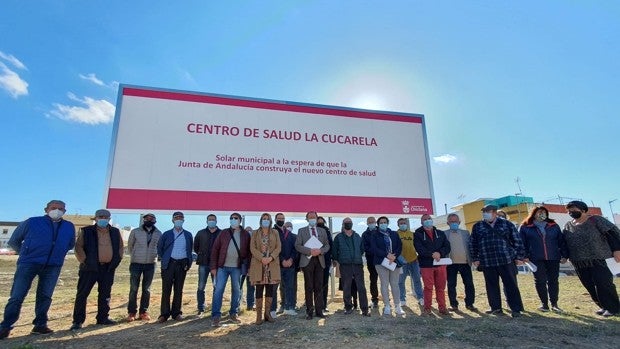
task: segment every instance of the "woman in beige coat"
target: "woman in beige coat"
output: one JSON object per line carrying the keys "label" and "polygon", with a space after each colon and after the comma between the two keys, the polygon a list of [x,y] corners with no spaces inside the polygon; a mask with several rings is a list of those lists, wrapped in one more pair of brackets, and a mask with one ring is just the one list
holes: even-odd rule
{"label": "woman in beige coat", "polygon": [[[281,249],[281,243],[278,231],[271,228],[273,224],[271,216],[267,213],[262,213],[260,220],[260,228],[253,232],[250,243],[250,249],[252,256],[249,272],[250,283],[256,287],[256,324],[261,324],[263,321],[263,310],[264,308],[264,320],[271,322],[276,321],[270,316],[270,311],[275,285],[279,284],[281,279],[279,256]],[[263,290],[265,300],[263,308]]]}

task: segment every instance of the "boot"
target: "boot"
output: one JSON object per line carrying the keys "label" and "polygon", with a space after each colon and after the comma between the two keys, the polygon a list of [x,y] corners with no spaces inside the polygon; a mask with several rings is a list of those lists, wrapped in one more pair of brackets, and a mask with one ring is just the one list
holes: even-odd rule
{"label": "boot", "polygon": [[[269,322],[275,322],[275,321],[271,315],[271,310],[272,298],[270,297],[265,297],[264,314],[264,319]],[[257,313],[259,313],[258,310],[257,308]]]}
{"label": "boot", "polygon": [[263,313],[262,315],[263,302],[263,298],[256,298],[256,305],[255,303],[256,309],[256,319],[255,324],[258,325],[262,324],[263,322],[263,317],[262,319]]}

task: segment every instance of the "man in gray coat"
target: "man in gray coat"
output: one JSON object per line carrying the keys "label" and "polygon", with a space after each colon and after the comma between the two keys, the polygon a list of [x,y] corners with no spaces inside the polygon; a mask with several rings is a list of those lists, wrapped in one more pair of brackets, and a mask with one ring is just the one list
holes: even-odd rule
{"label": "man in gray coat", "polygon": [[[310,321],[316,308],[316,316],[320,318],[325,318],[323,311],[324,307],[322,290],[323,286],[323,271],[326,266],[325,263],[324,254],[329,251],[330,247],[326,231],[322,228],[316,226],[318,214],[314,211],[310,211],[305,215],[309,225],[299,229],[295,243],[295,248],[300,254],[300,264],[304,277],[306,312],[306,319]],[[313,236],[323,245],[319,248],[310,248],[305,245]]]}
{"label": "man in gray coat", "polygon": [[447,223],[450,229],[445,231],[447,237],[450,243],[451,251],[449,256],[452,260],[453,264],[447,266],[447,287],[450,304],[452,311],[458,311],[458,303],[456,291],[457,279],[457,274],[460,274],[464,285],[465,293],[465,305],[467,310],[474,311],[478,309],[474,306],[475,296],[475,291],[472,274],[469,247],[470,234],[467,230],[459,229],[460,223],[460,217],[456,214],[452,213],[447,216]]}

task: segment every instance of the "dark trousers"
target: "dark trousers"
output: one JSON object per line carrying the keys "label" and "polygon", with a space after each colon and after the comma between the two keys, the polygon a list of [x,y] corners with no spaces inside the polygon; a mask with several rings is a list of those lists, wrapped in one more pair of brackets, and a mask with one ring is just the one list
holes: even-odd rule
{"label": "dark trousers", "polygon": [[[177,316],[182,314],[181,308],[182,304],[183,287],[187,271],[185,270],[188,263],[187,259],[176,260],[171,258],[167,269],[161,271],[162,280],[162,295],[161,300],[160,315],[166,319],[170,317],[174,318]],[[172,308],[170,302],[170,297],[172,292],[174,292],[172,304]]]}
{"label": "dark trousers", "polygon": [[275,291],[277,284],[256,284],[255,287],[255,298],[258,299],[262,299],[263,297],[263,290],[264,292],[264,297],[269,298],[273,298],[276,292]]}
{"label": "dark trousers", "polygon": [[558,260],[540,260],[531,262],[537,267],[537,271],[533,273],[534,275],[535,288],[543,306],[548,307],[549,300],[553,306],[557,306],[559,294],[559,284],[558,280],[559,276],[559,266],[560,264]]}
{"label": "dark trousers", "polygon": [[327,307],[327,302],[329,287],[330,273],[330,269],[329,265],[326,260],[326,266],[323,270],[322,290],[323,304],[324,309],[328,308]]}
{"label": "dark trousers", "polygon": [[499,281],[500,277],[504,287],[504,291],[506,296],[508,305],[513,312],[519,311],[523,311],[523,304],[517,282],[517,278],[514,272],[514,265],[511,263],[505,265],[492,267],[484,267],[483,271],[487,293],[488,303],[492,310],[497,310],[502,309],[501,302],[501,295]]}
{"label": "dark trousers", "polygon": [[142,314],[147,312],[150,304],[150,288],[154,276],[155,264],[147,264],[131,263],[129,267],[130,273],[130,287],[128,305],[128,314],[136,314],[137,310],[137,295],[141,279],[142,277],[142,290],[140,300],[140,304],[139,313]]}
{"label": "dark trousers", "polygon": [[378,274],[376,270],[376,268],[374,264],[367,264],[367,268],[369,272],[370,284],[370,288],[371,300],[374,304],[378,303]]}
{"label": "dark trousers", "polygon": [[464,298],[466,306],[472,306],[475,301],[475,290],[471,268],[469,264],[453,264],[447,266],[447,286],[449,302],[452,307],[458,307],[459,304],[457,298],[456,285],[457,287],[457,275],[460,274],[464,286],[465,294],[465,298]]}
{"label": "dark trousers", "polygon": [[110,263],[106,264],[100,264],[97,271],[90,271],[80,270],[77,287],[77,291],[73,313],[73,323],[82,324],[86,318],[86,311],[87,299],[96,282],[98,286],[98,309],[96,319],[97,323],[108,319],[110,307],[109,303],[111,295],[111,290],[114,280],[115,269],[110,268]]}
{"label": "dark trousers", "polygon": [[576,272],[582,284],[589,293],[593,301],[601,308],[616,314],[620,313],[620,304],[617,291],[613,282],[613,277],[604,260],[597,260],[591,267],[575,267]]}
{"label": "dark trousers", "polygon": [[[312,257],[307,266],[302,268],[304,278],[305,300],[307,314],[312,315],[316,306],[316,313],[322,313],[324,308],[323,299],[323,268],[320,263],[318,257]],[[301,258],[308,258],[304,256]]]}
{"label": "dark trousers", "polygon": [[367,313],[368,309],[368,301],[365,286],[363,269],[363,265],[359,264],[342,264],[340,267],[340,273],[343,284],[343,292],[345,309],[350,311],[353,307],[352,300],[352,284],[355,284],[359,297],[359,304],[362,311]]}
{"label": "dark trousers", "polygon": [[296,303],[296,275],[297,271],[294,267],[286,268],[281,267],[281,277],[282,281],[280,289],[284,294],[284,297],[281,297],[282,299],[283,308],[287,310],[294,310]]}
{"label": "dark trousers", "polygon": [[[351,294],[353,306],[353,310],[358,308],[358,292],[357,287],[355,282],[351,282]],[[341,276],[339,279],[339,283],[338,290],[343,291],[344,287],[343,286],[343,279]]]}

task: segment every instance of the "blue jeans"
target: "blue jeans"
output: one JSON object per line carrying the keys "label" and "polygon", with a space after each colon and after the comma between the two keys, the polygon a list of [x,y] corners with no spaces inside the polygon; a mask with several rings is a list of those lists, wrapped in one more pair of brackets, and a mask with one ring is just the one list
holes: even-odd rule
{"label": "blue jeans", "polygon": [[284,291],[284,309],[289,310],[294,310],[296,303],[295,277],[296,271],[295,266],[290,268],[281,268],[281,274],[282,284]]}
{"label": "blue jeans", "polygon": [[147,312],[150,304],[150,288],[153,280],[155,268],[155,264],[147,264],[131,263],[129,267],[130,275],[130,287],[128,305],[128,314],[137,314],[137,295],[140,284],[141,276],[142,278],[142,291],[140,299],[140,304],[139,313],[142,314]]}
{"label": "blue jeans", "polygon": [[241,302],[242,297],[243,299],[243,293],[242,291],[244,283],[246,284],[246,303],[247,307],[249,307],[253,308],[255,304],[255,286],[253,286],[249,280],[249,277],[246,275],[241,275],[240,280],[240,284],[239,305]]}
{"label": "blue jeans", "polygon": [[28,293],[35,276],[38,276],[38,284],[36,293],[35,314],[35,318],[32,322],[34,326],[40,327],[47,326],[48,317],[47,314],[52,302],[52,297],[62,266],[49,266],[26,264],[17,264],[10,295],[8,302],[5,308],[4,319],[0,325],[1,329],[9,329],[13,328],[13,324],[18,320],[23,302]]}
{"label": "blue jeans", "polygon": [[221,310],[223,299],[223,295],[228,278],[230,277],[232,289],[231,304],[229,315],[237,314],[239,308],[240,294],[240,285],[241,269],[234,267],[222,267],[217,269],[214,294],[211,314],[212,318],[221,318]]}
{"label": "blue jeans", "polygon": [[403,273],[399,277],[400,301],[406,301],[406,290],[405,286],[406,277],[410,275],[412,289],[415,293],[417,299],[423,299],[423,291],[421,279],[420,272],[419,262],[417,260],[403,265],[402,269]]}
{"label": "blue jeans", "polygon": [[213,284],[213,280],[214,281],[212,276],[210,276],[210,270],[208,265],[200,265],[198,271],[198,278],[197,301],[197,310],[204,313],[206,306],[205,294],[205,290],[207,283],[209,275]]}

